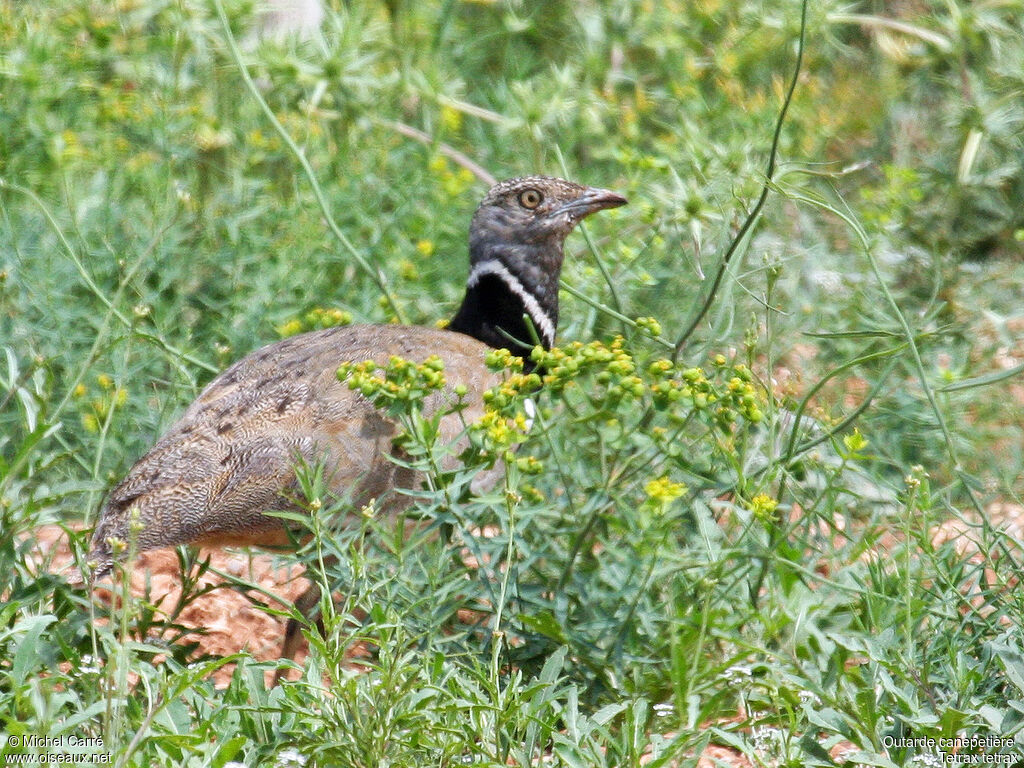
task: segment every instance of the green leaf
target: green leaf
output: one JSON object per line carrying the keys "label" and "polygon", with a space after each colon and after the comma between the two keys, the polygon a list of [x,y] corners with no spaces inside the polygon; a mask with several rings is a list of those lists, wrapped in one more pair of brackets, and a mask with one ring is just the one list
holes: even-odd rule
{"label": "green leaf", "polygon": [[11,671],[11,676],[16,686],[20,687],[24,684],[30,672],[39,662],[40,658],[38,643],[42,632],[51,624],[57,621],[57,617],[50,614],[27,617],[17,625],[17,629],[24,632],[14,654]]}

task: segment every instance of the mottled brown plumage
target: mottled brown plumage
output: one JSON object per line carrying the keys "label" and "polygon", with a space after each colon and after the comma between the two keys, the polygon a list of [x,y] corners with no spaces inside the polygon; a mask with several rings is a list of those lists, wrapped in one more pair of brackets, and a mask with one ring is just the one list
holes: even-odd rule
{"label": "mottled brown plumage", "polygon": [[625,199],[611,192],[540,176],[505,181],[492,188],[474,215],[470,230],[471,269],[465,299],[449,330],[389,325],[340,327],[299,335],[268,345],[237,362],[213,380],[173,426],[110,493],[95,529],[90,556],[93,580],[110,570],[116,557],[111,543],[119,540],[137,551],[187,543],[278,546],[288,540],[280,520],[264,512],[290,508],[289,498],[296,491],[296,462],[323,463],[331,491],[357,508],[375,498],[385,505],[396,488],[413,488],[416,479],[389,459],[396,428],[368,401],[336,378],[340,364],[371,359],[384,364],[392,354],[418,362],[436,354],[444,361],[447,389],[433,395],[426,404],[428,414],[454,397],[451,388],[460,383],[468,390],[469,409],[442,419],[442,439],[456,441],[466,422],[482,414],[481,394],[499,380],[483,363],[488,346],[507,347],[521,353],[530,350],[535,330],[546,347],[552,343],[557,316],[557,287],[565,237],[581,218],[595,211],[624,204]]}
{"label": "mottled brown plumage", "polygon": [[[434,353],[445,361],[446,379],[452,384],[461,383],[476,394],[495,384],[498,377],[481,365],[487,345],[461,335],[428,328],[380,325],[332,328],[287,339],[252,353],[217,377],[111,493],[94,535],[93,557],[102,573],[114,562],[107,541],[112,536],[128,542],[131,511],[135,507],[141,523],[134,546],[139,551],[185,543],[216,545],[282,545],[288,540],[279,520],[262,512],[290,507],[282,493],[293,489],[295,461],[324,462],[328,486],[338,496],[360,503],[376,497],[383,505],[394,484],[407,487],[412,477],[398,478],[399,466],[387,459],[396,429],[372,404],[352,391],[335,376],[340,362],[374,360],[382,364],[392,355],[419,361]],[[464,427],[457,414],[442,420],[442,441],[453,442]],[[431,396],[425,404],[428,413],[451,398],[450,389]],[[480,416],[478,399],[463,413],[466,420]]]}

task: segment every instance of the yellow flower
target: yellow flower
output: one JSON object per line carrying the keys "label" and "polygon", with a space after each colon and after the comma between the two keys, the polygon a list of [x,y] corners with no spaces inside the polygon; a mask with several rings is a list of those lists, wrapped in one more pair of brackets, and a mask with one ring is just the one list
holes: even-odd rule
{"label": "yellow flower", "polygon": [[293,319],[277,327],[278,334],[282,337],[288,337],[299,333],[304,329],[301,321],[297,319]]}
{"label": "yellow flower", "polygon": [[770,521],[774,519],[774,514],[778,506],[779,501],[764,493],[759,493],[750,500],[748,508],[754,515],[758,519],[764,521]]}
{"label": "yellow flower", "polygon": [[441,122],[446,130],[454,132],[459,130],[462,126],[463,116],[461,112],[448,105],[443,105],[440,114]]}
{"label": "yellow flower", "polygon": [[446,159],[441,155],[436,155],[428,162],[428,169],[435,174],[439,174],[448,171],[448,164]]}
{"label": "yellow flower", "polygon": [[855,428],[851,434],[844,436],[843,441],[845,446],[850,452],[855,454],[864,450],[870,442]]}
{"label": "yellow flower", "polygon": [[519,470],[525,474],[532,475],[540,474],[543,470],[543,463],[534,456],[527,456],[516,459],[516,463]]}
{"label": "yellow flower", "polygon": [[664,505],[684,495],[688,489],[685,484],[670,481],[667,476],[650,481],[646,484],[644,489],[646,494],[651,501]]}
{"label": "yellow flower", "polygon": [[649,317],[637,317],[636,322],[637,326],[645,330],[653,337],[658,337],[662,335],[662,328],[659,322],[656,318],[647,316]]}
{"label": "yellow flower", "polygon": [[419,278],[419,273],[415,263],[408,259],[403,259],[399,262],[398,269],[399,273],[404,280],[415,281]]}

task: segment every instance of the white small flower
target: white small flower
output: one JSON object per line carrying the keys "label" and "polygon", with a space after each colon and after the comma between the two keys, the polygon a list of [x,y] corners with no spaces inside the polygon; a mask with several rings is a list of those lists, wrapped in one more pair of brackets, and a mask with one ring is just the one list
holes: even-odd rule
{"label": "white small flower", "polygon": [[755,750],[762,755],[772,755],[776,753],[783,742],[783,732],[779,729],[763,725],[755,725],[751,732],[753,739]]}
{"label": "white small flower", "polygon": [[745,678],[750,678],[752,675],[752,670],[750,666],[742,665],[733,665],[725,670],[723,675],[728,683],[735,683]]}
{"label": "white small flower", "polygon": [[841,292],[844,288],[843,277],[839,272],[828,270],[816,270],[810,274],[810,278],[817,286],[828,293],[833,294]]}
{"label": "white small flower", "polygon": [[805,704],[810,704],[816,707],[820,707],[821,701],[817,695],[810,691],[802,690],[798,695],[801,702]]}
{"label": "white small flower", "polygon": [[182,203],[188,204],[192,200],[190,192],[186,189],[183,183],[179,180],[174,180],[174,187],[177,198]]}
{"label": "white small flower", "polygon": [[275,764],[275,768],[290,768],[293,766],[300,768],[306,764],[307,758],[294,748],[287,748],[279,753]]}

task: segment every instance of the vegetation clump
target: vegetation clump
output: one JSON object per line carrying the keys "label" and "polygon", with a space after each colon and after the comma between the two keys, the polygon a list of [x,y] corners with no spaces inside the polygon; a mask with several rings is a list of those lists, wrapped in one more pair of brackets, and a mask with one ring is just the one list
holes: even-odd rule
{"label": "vegetation clump", "polygon": [[[319,36],[260,41],[252,3],[0,2],[0,710],[6,758],[54,753],[29,736],[98,738],[116,765],[696,765],[707,749],[760,766],[897,765],[1020,760],[1024,729],[1024,643],[1021,634],[1024,318],[1022,311],[1024,60],[1020,1],[856,5],[766,2],[329,2]],[[395,460],[419,480],[398,519],[329,498],[322,467],[303,467],[294,502],[315,514],[281,513],[309,530],[297,554],[327,596],[299,681],[267,686],[276,664],[252,644],[229,655],[209,652],[186,616],[217,587],[209,560],[180,551],[182,597],[161,602],[162,582],[118,587],[110,609],[65,578],[69,558],[83,556],[93,514],[107,490],[219,369],[265,341],[351,322],[434,324],[462,293],[466,223],[487,175],[563,174],[621,191],[632,201],[570,237],[561,286],[560,343],[523,359],[499,350],[488,356],[497,377],[478,418],[437,360],[348,361],[338,375],[397,423]],[[225,577],[256,614],[279,611],[243,566]],[[65,525],[71,553],[49,548],[42,531]],[[442,416],[462,425],[453,446],[438,439]]]}

